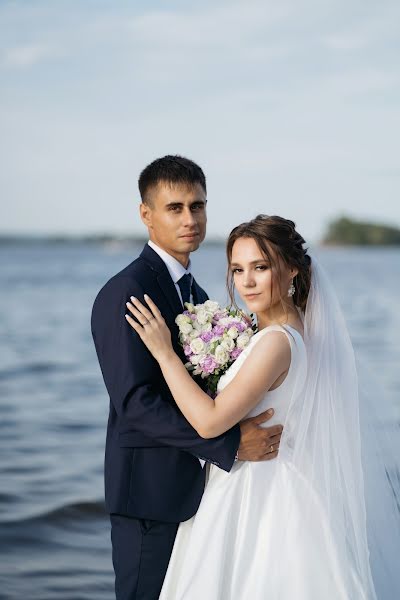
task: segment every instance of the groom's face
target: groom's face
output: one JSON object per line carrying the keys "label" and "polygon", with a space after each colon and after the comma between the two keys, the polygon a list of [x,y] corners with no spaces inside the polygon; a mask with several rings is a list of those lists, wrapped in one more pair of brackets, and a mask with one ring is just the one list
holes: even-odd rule
{"label": "groom's face", "polygon": [[183,185],[171,185],[167,183],[160,183],[150,192],[148,203],[142,203],[140,207],[141,217],[143,221],[148,228],[150,239],[159,246],[186,266],[191,252],[196,251],[204,239],[206,232],[206,194],[200,183],[190,187]]}

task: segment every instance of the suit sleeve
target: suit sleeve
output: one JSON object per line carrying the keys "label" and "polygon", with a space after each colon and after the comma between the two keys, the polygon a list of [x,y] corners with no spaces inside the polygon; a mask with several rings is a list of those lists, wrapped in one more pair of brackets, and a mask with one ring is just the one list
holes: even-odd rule
{"label": "suit sleeve", "polygon": [[124,316],[127,312],[126,303],[132,294],[143,301],[144,290],[132,279],[117,277],[110,280],[99,293],[94,304],[92,314],[92,332],[103,377],[112,404],[120,419],[125,432],[130,430],[141,433],[162,445],[171,446],[187,452],[214,464],[227,471],[231,469],[240,441],[240,429],[239,425],[214,439],[202,439],[181,413],[176,405],[168,401],[165,396],[168,391],[157,362],[128,323]]}

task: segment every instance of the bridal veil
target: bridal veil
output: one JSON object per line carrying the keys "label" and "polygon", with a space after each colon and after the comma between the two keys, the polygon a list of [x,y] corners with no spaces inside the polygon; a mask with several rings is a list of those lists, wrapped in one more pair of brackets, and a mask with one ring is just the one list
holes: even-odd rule
{"label": "bridal veil", "polygon": [[[291,399],[277,461],[297,475],[291,478],[291,493],[281,499],[280,512],[281,521],[290,525],[293,508],[291,497],[302,497],[302,525],[299,529],[299,536],[306,531],[316,533],[315,539],[324,539],[324,564],[330,571],[334,587],[338,589],[337,598],[349,600],[392,600],[399,595],[399,568],[396,563],[400,547],[400,517],[394,487],[385,467],[385,451],[378,435],[378,425],[369,395],[359,395],[355,358],[348,332],[337,298],[328,278],[316,260],[312,258],[311,287],[304,316],[304,337],[307,353],[307,376],[302,390],[298,390]],[[273,564],[268,567],[278,580],[284,566],[285,556],[292,551],[293,537],[283,530],[278,540]],[[310,552],[310,559],[315,549],[299,543],[302,552]],[[360,422],[360,402],[362,406],[363,417]]]}

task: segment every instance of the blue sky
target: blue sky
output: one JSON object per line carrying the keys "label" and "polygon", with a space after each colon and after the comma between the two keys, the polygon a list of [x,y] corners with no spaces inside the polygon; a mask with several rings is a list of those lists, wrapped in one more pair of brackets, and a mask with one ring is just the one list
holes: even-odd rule
{"label": "blue sky", "polygon": [[224,237],[232,227],[260,212],[292,218],[309,241],[319,238],[330,218],[343,213],[362,219],[375,219],[400,226],[400,5],[397,1],[315,0],[263,0],[178,2],[79,0],[0,1],[0,188],[2,209],[1,232],[97,232],[144,233],[139,217],[137,180],[140,170],[155,157],[176,152],[196,160],[206,171],[209,203],[209,235]]}

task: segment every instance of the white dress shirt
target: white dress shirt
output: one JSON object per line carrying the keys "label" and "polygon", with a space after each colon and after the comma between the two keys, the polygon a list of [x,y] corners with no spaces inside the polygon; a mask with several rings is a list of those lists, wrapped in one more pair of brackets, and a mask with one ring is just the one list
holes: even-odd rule
{"label": "white dress shirt", "polygon": [[[174,283],[176,288],[183,307],[182,297],[180,289],[177,283],[182,276],[186,274],[191,274],[191,263],[190,258],[186,270],[181,263],[149,239],[148,245],[158,254],[165,264]],[[204,467],[205,461],[199,458],[199,461],[202,467]],[[193,302],[192,294],[190,294],[190,302]]]}
{"label": "white dress shirt", "polygon": [[[180,280],[183,275],[187,274],[191,274],[191,263],[190,258],[186,269],[180,262],[157,245],[149,239],[148,245],[158,254],[165,264],[174,283],[176,288],[183,307],[181,291],[177,282]],[[190,294],[190,302],[193,302],[192,294]]]}

